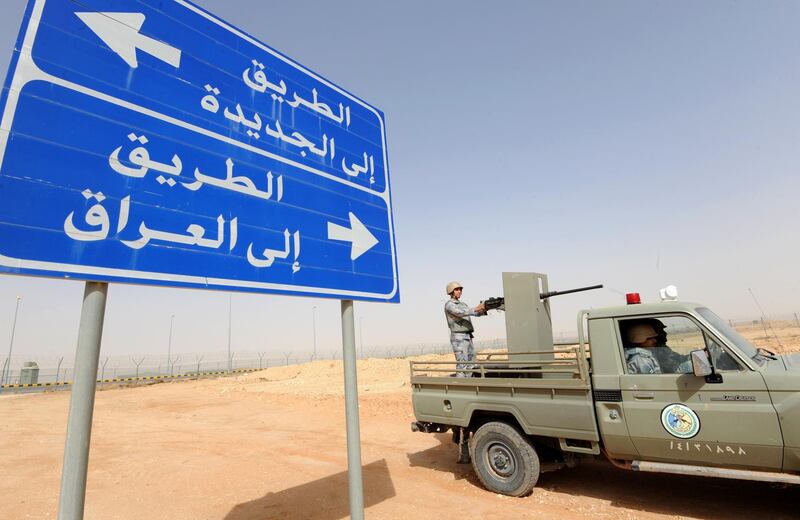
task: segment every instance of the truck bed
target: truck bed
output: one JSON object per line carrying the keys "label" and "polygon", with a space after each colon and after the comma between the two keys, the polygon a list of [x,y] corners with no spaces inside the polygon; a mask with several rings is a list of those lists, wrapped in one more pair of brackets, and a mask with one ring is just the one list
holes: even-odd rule
{"label": "truck bed", "polygon": [[472,421],[488,416],[513,418],[526,434],[557,438],[567,442],[571,440],[595,442],[600,441],[596,425],[588,365],[585,352],[579,346],[538,352],[528,352],[511,355],[505,353],[480,355],[473,370],[460,371],[473,377],[456,377],[456,361],[426,362],[415,361],[410,363],[413,408],[417,421],[434,425],[468,427]]}

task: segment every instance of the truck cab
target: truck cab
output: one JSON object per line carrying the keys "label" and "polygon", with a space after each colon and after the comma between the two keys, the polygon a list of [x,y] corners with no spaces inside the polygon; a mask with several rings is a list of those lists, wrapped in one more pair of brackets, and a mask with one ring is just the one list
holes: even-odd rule
{"label": "truck cab", "polygon": [[[582,311],[580,321],[586,320],[591,348],[591,365],[597,421],[608,457],[621,460],[641,460],[777,471],[799,471],[800,467],[797,418],[800,414],[800,374],[790,371],[791,364],[785,358],[756,348],[707,307],[690,302],[667,301],[653,304],[641,304]],[[659,334],[658,345],[648,348],[659,362],[660,372],[642,374],[634,363],[629,363],[634,345],[629,341],[631,328],[642,324],[652,327]],[[694,375],[691,352],[704,352],[709,359],[712,372],[707,375]]]}

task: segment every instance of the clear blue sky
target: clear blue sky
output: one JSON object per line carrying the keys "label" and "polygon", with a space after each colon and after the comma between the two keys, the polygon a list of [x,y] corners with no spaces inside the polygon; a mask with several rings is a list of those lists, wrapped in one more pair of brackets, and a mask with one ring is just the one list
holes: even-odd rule
{"label": "clear blue sky", "polygon": [[[682,299],[703,302],[728,319],[759,316],[750,287],[769,316],[787,316],[800,311],[800,210],[797,200],[800,189],[800,4],[793,2],[443,2],[266,2],[262,0],[200,0],[196,3],[384,111],[386,117],[402,304],[355,304],[366,345],[446,342],[447,331],[442,311],[445,284],[453,278],[463,282],[468,303],[501,293],[501,271],[548,272],[553,289],[603,282],[610,289],[561,298],[553,306],[556,331],[572,336],[578,308],[622,303],[621,292],[638,291],[651,301],[663,285],[677,284]],[[104,354],[157,353],[165,350],[171,313],[176,315],[173,348],[176,352],[225,350],[227,342],[228,293],[114,285],[110,287],[103,346]],[[233,294],[233,350],[311,352],[312,309],[315,305],[319,351],[328,354],[341,348],[338,301],[245,294]],[[15,356],[74,352],[83,283],[2,275],[0,279],[0,359],[9,336],[16,294],[23,296],[15,340]],[[26,2],[5,0],[0,5],[0,66],[6,70]],[[478,339],[504,336],[502,314],[477,321]]]}

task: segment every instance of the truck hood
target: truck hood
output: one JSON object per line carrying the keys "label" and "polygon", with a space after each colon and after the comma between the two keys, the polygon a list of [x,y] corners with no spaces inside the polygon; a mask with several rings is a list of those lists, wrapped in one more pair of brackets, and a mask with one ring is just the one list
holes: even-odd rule
{"label": "truck hood", "polygon": [[[792,353],[780,356],[775,356],[779,359],[770,361],[767,366],[762,369],[762,375],[772,396],[774,405],[781,402],[789,396],[799,397],[800,387],[800,353]],[[798,419],[797,433],[800,435],[800,399],[797,399],[796,412]],[[798,437],[798,442],[800,442],[800,437]]]}
{"label": "truck hood", "polygon": [[793,372],[800,372],[800,353],[791,353],[780,356],[782,359],[787,370]]}

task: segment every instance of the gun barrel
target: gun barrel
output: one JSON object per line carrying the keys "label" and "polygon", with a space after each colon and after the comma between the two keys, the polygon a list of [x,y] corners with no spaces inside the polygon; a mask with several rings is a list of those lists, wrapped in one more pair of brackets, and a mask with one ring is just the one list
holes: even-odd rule
{"label": "gun barrel", "polygon": [[597,289],[604,287],[601,283],[596,285],[583,287],[572,289],[560,291],[549,291],[541,294],[540,297],[542,299],[546,299],[555,296],[585,291]]}

